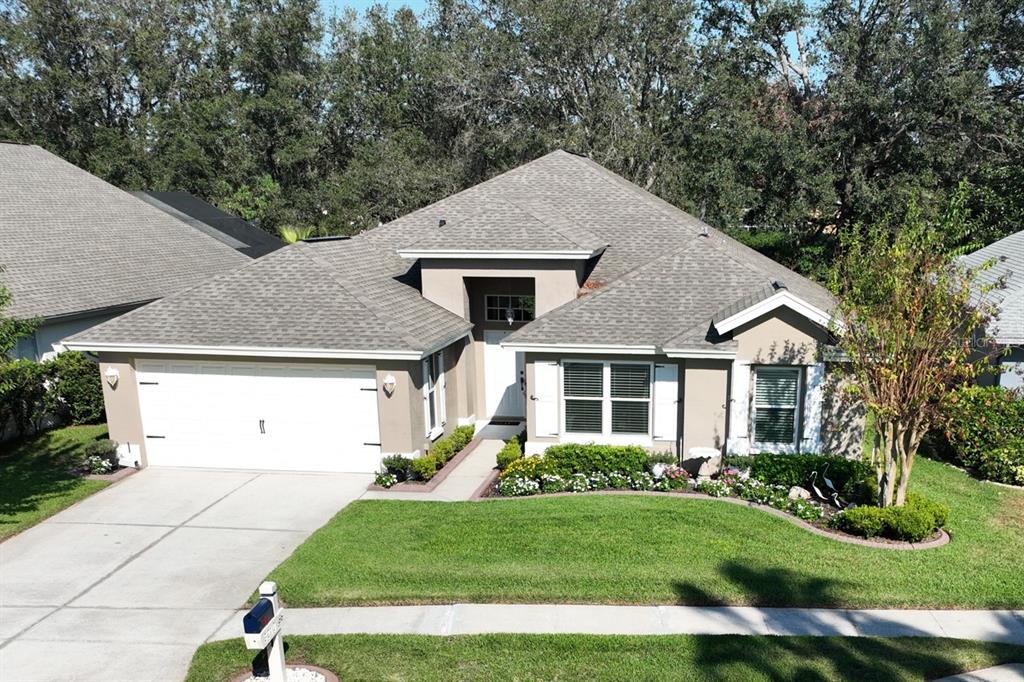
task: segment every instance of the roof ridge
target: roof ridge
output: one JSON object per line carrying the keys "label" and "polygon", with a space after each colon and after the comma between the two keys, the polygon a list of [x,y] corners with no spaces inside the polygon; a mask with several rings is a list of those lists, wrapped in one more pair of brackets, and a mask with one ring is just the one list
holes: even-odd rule
{"label": "roof ridge", "polygon": [[[552,225],[524,205],[503,197],[502,201],[518,208],[534,218],[543,225],[547,227],[569,242],[582,249],[589,248],[585,245],[581,244],[576,240],[568,236],[557,227]],[[568,218],[559,213],[559,215],[594,239],[595,242],[601,242],[606,241],[595,234],[572,218]]]}
{"label": "roof ridge", "polygon": [[[356,287],[355,283],[340,276],[330,264],[318,254],[314,254],[311,246],[304,242],[299,242],[301,246],[299,252],[306,258],[322,269],[328,277],[353,297],[390,332],[400,338],[412,348],[418,348],[419,340],[412,336],[397,330],[381,315],[367,297]],[[372,249],[372,245],[367,245]]]}

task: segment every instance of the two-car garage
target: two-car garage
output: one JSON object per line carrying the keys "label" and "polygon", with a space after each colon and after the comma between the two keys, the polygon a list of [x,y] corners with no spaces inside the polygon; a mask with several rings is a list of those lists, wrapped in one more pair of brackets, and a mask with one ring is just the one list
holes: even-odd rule
{"label": "two-car garage", "polygon": [[336,472],[374,472],[379,468],[381,453],[375,368],[368,366],[268,363],[233,361],[162,361],[136,360],[136,378],[147,461],[149,465]]}

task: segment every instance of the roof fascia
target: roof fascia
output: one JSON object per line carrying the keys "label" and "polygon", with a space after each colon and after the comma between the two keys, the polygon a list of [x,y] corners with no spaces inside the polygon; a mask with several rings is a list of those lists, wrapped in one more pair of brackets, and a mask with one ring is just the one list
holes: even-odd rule
{"label": "roof fascia", "polygon": [[786,307],[811,321],[827,329],[832,319],[829,314],[794,295],[786,289],[781,291],[732,315],[714,324],[716,331],[720,334],[725,334],[781,307]]}

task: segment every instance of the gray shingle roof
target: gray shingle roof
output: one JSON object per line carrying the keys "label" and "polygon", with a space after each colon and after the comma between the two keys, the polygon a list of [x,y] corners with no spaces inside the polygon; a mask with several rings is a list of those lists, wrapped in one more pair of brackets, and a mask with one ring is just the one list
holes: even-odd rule
{"label": "gray shingle roof", "polygon": [[0,144],[0,268],[0,280],[13,294],[13,302],[7,313],[16,317],[51,317],[153,300],[249,262],[248,258],[226,245],[36,146]]}
{"label": "gray shingle roof", "polygon": [[990,261],[995,261],[992,267],[979,273],[978,281],[986,285],[991,285],[1001,278],[1004,287],[993,290],[986,295],[998,308],[997,318],[990,331],[997,343],[1008,345],[1024,345],[1024,231],[1020,231],[961,258],[962,262],[969,267],[978,267]]}
{"label": "gray shingle roof", "polygon": [[417,291],[394,278],[407,270],[406,263],[358,238],[350,240],[298,243],[262,257],[237,270],[210,279],[190,289],[165,298],[73,336],[69,341],[105,344],[259,348],[380,352],[431,351],[465,334],[472,327],[467,321],[420,297]]}
{"label": "gray shingle roof", "polygon": [[767,291],[775,292],[773,274],[740,257],[743,252],[735,250],[724,235],[710,231],[707,236],[693,235],[681,246],[630,272],[606,287],[563,306],[508,336],[509,343],[651,346],[676,350],[733,349],[732,341],[714,335],[712,322],[764,299]]}
{"label": "gray shingle roof", "polygon": [[599,256],[586,284],[589,294],[541,317],[509,337],[525,343],[639,345],[683,344],[678,348],[732,348],[730,340],[708,337],[713,316],[736,302],[760,295],[776,280],[783,280],[790,292],[827,311],[834,303],[826,290],[587,160],[559,150],[352,239],[300,244],[266,256],[249,265],[80,334],[75,340],[96,342],[363,350],[431,350],[468,332],[470,323],[421,297],[415,284],[415,262],[397,255],[405,248],[516,250],[607,249]]}

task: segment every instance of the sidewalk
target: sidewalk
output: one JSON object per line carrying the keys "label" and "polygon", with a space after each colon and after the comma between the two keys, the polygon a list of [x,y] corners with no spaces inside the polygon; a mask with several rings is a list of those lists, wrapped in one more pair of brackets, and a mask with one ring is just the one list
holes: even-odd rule
{"label": "sidewalk", "polygon": [[[412,634],[445,636],[490,633],[616,634],[633,635],[699,634],[846,636],[900,637],[905,636],[943,637],[1024,644],[1024,611],[994,610],[870,610],[722,607],[564,605],[453,604],[447,605],[320,608],[292,608],[285,611],[285,631],[290,634]],[[241,611],[238,618],[230,619],[210,640],[240,637]]]}

